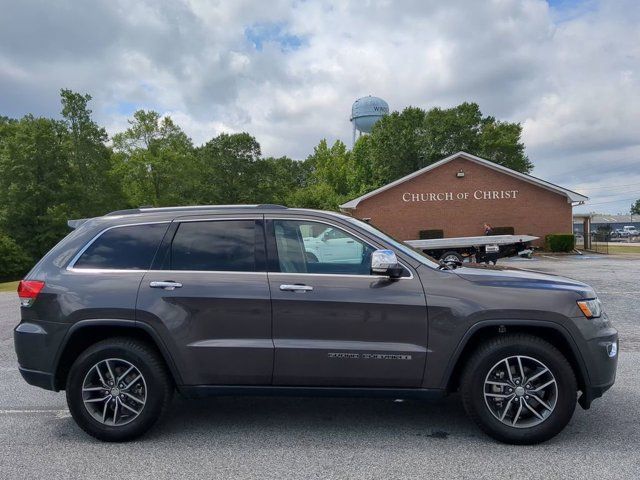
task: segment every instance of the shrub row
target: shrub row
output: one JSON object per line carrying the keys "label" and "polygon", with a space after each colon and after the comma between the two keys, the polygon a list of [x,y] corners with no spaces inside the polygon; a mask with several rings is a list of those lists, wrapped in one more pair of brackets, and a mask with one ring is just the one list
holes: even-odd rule
{"label": "shrub row", "polygon": [[545,249],[554,252],[569,252],[573,250],[575,246],[575,236],[572,234],[550,234],[545,237]]}
{"label": "shrub row", "polygon": [[0,232],[0,280],[13,280],[25,274],[32,265],[32,260],[26,252],[9,236]]}

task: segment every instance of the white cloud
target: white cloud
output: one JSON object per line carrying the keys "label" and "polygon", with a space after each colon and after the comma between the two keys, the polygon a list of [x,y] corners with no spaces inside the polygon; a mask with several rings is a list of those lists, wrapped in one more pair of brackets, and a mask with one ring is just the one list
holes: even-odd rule
{"label": "white cloud", "polygon": [[58,90],[63,87],[93,94],[95,116],[113,132],[123,128],[133,108],[151,108],[172,116],[199,144],[222,131],[247,131],[256,136],[265,154],[304,158],[322,137],[350,142],[351,130],[348,119],[353,99],[370,93],[385,98],[393,109],[455,105],[463,101],[477,101],[485,114],[523,123],[528,154],[536,166],[534,174],[592,196],[593,209],[616,212],[628,209],[628,198],[640,196],[640,34],[640,5],[632,0],[613,2],[563,2],[555,9],[542,0],[443,1],[250,1],[216,2],[201,0],[128,2],[107,0],[92,3],[68,0],[52,3],[13,2],[4,6],[0,22],[0,114],[19,116],[29,112],[53,116],[59,109]]}

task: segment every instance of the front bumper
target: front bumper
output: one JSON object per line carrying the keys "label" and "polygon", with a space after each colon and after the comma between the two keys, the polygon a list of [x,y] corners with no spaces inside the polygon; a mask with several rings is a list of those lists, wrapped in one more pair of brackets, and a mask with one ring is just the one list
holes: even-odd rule
{"label": "front bumper", "polygon": [[612,328],[608,328],[600,332],[598,336],[585,342],[582,353],[587,369],[588,379],[585,379],[585,386],[581,395],[578,401],[582,408],[588,409],[594,399],[600,398],[615,382],[619,351],[618,335],[616,330]]}

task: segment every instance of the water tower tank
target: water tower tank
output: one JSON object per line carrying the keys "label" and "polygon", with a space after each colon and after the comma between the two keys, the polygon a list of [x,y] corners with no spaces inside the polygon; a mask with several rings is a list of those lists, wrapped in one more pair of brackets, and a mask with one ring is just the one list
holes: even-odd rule
{"label": "water tower tank", "polygon": [[354,126],[354,134],[356,129],[363,133],[370,133],[373,126],[378,120],[389,113],[389,107],[387,102],[377,97],[368,96],[357,99],[352,106],[352,111],[351,120]]}

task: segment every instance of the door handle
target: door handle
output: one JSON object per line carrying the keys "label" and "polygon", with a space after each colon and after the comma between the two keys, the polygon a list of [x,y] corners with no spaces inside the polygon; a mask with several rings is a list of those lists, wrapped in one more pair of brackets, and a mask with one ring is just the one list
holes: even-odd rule
{"label": "door handle", "polygon": [[284,284],[280,285],[280,290],[283,291],[304,292],[313,290],[312,286],[297,284]]}
{"label": "door handle", "polygon": [[182,284],[178,282],[170,281],[153,281],[148,285],[152,288],[161,288],[167,290],[173,290],[176,288],[181,288]]}

